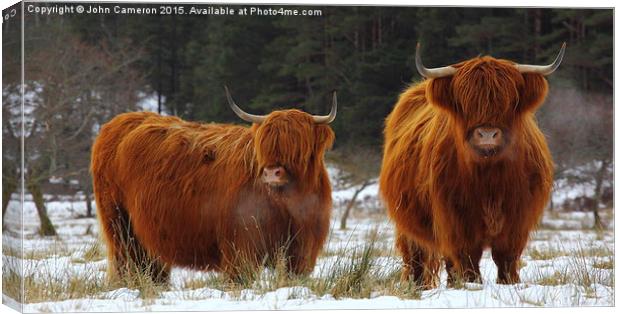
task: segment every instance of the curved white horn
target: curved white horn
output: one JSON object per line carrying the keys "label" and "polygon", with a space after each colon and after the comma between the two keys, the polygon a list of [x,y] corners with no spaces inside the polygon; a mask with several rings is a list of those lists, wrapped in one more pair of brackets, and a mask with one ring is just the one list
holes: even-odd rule
{"label": "curved white horn", "polygon": [[565,51],[566,45],[565,41],[562,46],[560,51],[553,62],[548,65],[528,65],[516,64],[515,66],[519,72],[524,73],[537,73],[545,76],[551,74],[558,68],[562,61]]}
{"label": "curved white horn", "polygon": [[315,123],[320,124],[328,124],[332,122],[333,122],[336,117],[337,111],[337,94],[335,90],[333,93],[333,97],[332,106],[329,114],[325,116],[314,115],[312,116]]}
{"label": "curved white horn", "polygon": [[449,66],[437,68],[426,68],[423,64],[421,58],[421,54],[420,43],[417,43],[415,61],[417,70],[423,77],[428,78],[439,78],[454,75],[457,71],[455,67]]}
{"label": "curved white horn", "polygon": [[224,86],[228,103],[232,110],[242,119],[248,122],[255,123],[261,124],[266,118],[265,116],[257,115],[250,114],[244,111],[236,105],[227,87],[228,86]]}

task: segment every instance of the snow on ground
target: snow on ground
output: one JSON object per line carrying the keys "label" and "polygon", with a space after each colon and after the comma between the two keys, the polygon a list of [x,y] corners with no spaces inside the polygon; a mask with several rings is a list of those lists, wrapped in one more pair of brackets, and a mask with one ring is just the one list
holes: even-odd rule
{"label": "snow on ground", "polygon": [[[512,285],[499,285],[495,283],[496,269],[489,252],[485,252],[481,265],[483,284],[467,284],[460,289],[446,287],[446,275],[444,270],[440,287],[422,292],[415,297],[404,297],[374,290],[365,298],[335,296],[329,293],[318,294],[308,287],[300,285],[263,290],[244,289],[237,292],[207,285],[209,278],[217,278],[218,274],[184,269],[173,269],[170,287],[153,297],[143,297],[139,290],[124,288],[100,291],[91,296],[58,300],[46,300],[26,301],[24,312],[57,312],[176,311],[306,309],[373,309],[471,307],[588,306],[609,306],[614,304],[614,277],[613,224],[607,231],[595,232],[589,229],[593,221],[590,213],[555,212],[546,214],[540,228],[531,235],[531,240],[523,256],[520,274],[523,283]],[[71,284],[72,277],[101,283],[104,279],[106,266],[104,254],[90,256],[89,251],[98,244],[98,225],[95,218],[81,218],[85,212],[84,202],[74,198],[48,198],[47,206],[50,217],[57,228],[59,236],[42,238],[36,234],[39,222],[33,202],[27,197],[23,212],[24,236],[23,246],[25,259],[20,260],[15,252],[20,247],[19,204],[13,200],[9,206],[3,238],[3,277],[11,266],[17,267],[22,260],[25,277],[34,282]],[[340,263],[350,258],[351,251],[368,245],[371,235],[376,241],[374,248],[379,253],[372,258],[372,272],[387,275],[399,272],[400,259],[393,247],[394,240],[393,227],[380,208],[370,209],[377,201],[377,185],[370,185],[359,197],[363,204],[353,211],[346,230],[338,230],[341,207],[353,193],[353,189],[334,191],[335,207],[329,239],[310,278],[322,278],[333,273]],[[15,303],[15,296],[3,295],[3,303]],[[606,221],[613,221],[612,210],[602,212]],[[203,282],[197,286],[187,285],[190,281]]]}
{"label": "snow on ground", "polygon": [[[555,180],[552,193],[552,199],[554,203],[561,204],[566,200],[573,199],[580,196],[593,197],[595,193],[595,182],[591,181],[582,181],[575,185],[574,178],[594,177],[593,173],[598,172],[601,165],[600,161],[594,161],[572,169],[565,171],[564,176],[565,178]],[[613,188],[613,180],[604,180],[602,188]],[[610,165],[609,173],[613,173],[613,166]],[[572,181],[566,178],[573,178]]]}

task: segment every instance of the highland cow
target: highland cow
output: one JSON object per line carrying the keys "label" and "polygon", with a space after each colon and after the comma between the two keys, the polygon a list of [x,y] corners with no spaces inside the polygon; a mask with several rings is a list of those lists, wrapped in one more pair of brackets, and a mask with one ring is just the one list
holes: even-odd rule
{"label": "highland cow", "polygon": [[239,279],[240,273],[248,268],[256,270],[260,265],[273,265],[277,256],[284,257],[288,271],[295,274],[307,274],[312,270],[328,233],[331,207],[331,189],[323,157],[334,141],[334,133],[328,125],[335,119],[337,106],[334,92],[331,113],[326,116],[313,116],[298,110],[280,110],[264,116],[248,114],[238,107],[226,89],[229,105],[240,118],[252,123],[251,127],[223,124],[203,124],[188,122],[175,117],[146,112],[127,113],[119,115],[103,126],[93,145],[91,167],[99,221],[107,248],[109,279],[137,272],[145,273],[157,282],[166,282],[172,265],[201,270],[214,270],[227,273],[231,279]]}
{"label": "highland cow", "polygon": [[380,177],[380,192],[396,228],[396,246],[403,258],[402,280],[413,280],[424,288],[437,285],[439,265],[445,260],[449,285],[453,286],[458,279],[470,282],[481,280],[479,266],[483,250],[490,248],[498,271],[497,281],[502,284],[519,282],[518,262],[527,242],[529,233],[537,224],[550,195],[553,179],[553,164],[547,144],[535,121],[535,111],[544,102],[548,89],[545,77],[555,71],[561,62],[565,48],[565,44],[553,63],[545,66],[522,65],[488,56],[478,57],[447,67],[428,69],[422,65],[419,44],[416,53],[416,66],[421,75],[427,79],[411,86],[401,94],[393,110],[386,120],[384,155]]}

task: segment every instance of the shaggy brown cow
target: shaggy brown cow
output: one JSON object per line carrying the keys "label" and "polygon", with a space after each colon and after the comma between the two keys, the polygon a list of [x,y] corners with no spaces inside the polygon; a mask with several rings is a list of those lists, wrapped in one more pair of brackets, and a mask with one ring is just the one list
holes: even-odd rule
{"label": "shaggy brown cow", "polygon": [[239,279],[240,272],[267,262],[273,263],[276,254],[284,254],[288,261],[288,270],[298,275],[311,272],[328,233],[331,204],[331,189],[323,158],[334,141],[334,133],[328,125],[336,116],[336,93],[329,116],[313,116],[298,110],[275,111],[265,116],[252,115],[244,112],[236,105],[226,90],[230,106],[243,119],[254,124],[250,127],[221,124],[202,124],[187,122],[178,118],[145,112],[128,113],[119,115],[103,126],[93,146],[91,167],[99,221],[107,245],[109,265],[108,276],[123,275],[134,272],[145,272],[158,282],[166,282],[172,265],[204,270],[211,269],[228,273],[232,279]]}
{"label": "shaggy brown cow", "polygon": [[428,79],[412,86],[402,93],[395,107],[386,120],[384,156],[380,178],[380,192],[396,227],[396,245],[403,257],[404,265],[402,279],[414,279],[421,286],[432,287],[437,283],[440,258],[445,259],[451,286],[458,277],[470,282],[480,280],[479,262],[484,249],[491,248],[493,260],[498,265],[498,283],[519,282],[518,261],[527,241],[529,232],[535,227],[549,198],[552,185],[553,163],[544,137],[536,124],[534,113],[546,97],[548,86],[544,76],[552,73],[560,64],[564,51],[564,45],[553,64],[545,66],[521,65],[487,56],[471,59],[448,67],[428,69],[422,65],[419,46],[416,52],[416,65],[420,73]]}

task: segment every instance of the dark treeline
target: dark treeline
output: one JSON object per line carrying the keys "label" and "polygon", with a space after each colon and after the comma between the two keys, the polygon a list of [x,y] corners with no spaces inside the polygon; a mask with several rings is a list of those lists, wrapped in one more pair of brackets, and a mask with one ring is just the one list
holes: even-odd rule
{"label": "dark treeline", "polygon": [[[160,95],[164,110],[188,119],[207,121],[237,121],[225,104],[223,85],[228,84],[239,103],[251,112],[266,113],[277,108],[297,108],[320,115],[328,110],[330,92],[338,89],[341,108],[334,127],[337,134],[337,145],[380,145],[383,120],[389,112],[400,91],[413,81],[421,79],[415,70],[413,59],[416,43],[421,42],[426,64],[430,66],[448,65],[483,53],[524,63],[546,63],[551,61],[565,40],[569,45],[560,71],[551,78],[552,86],[571,85],[582,91],[610,92],[612,88],[612,10],[476,8],[358,7],[294,7],[289,9],[320,9],[323,15],[308,17],[257,16],[186,16],[164,15],[143,17],[118,15],[80,16],[72,20],[73,31],[95,44],[108,40],[112,44],[122,38],[127,38],[144,50],[144,56],[137,66],[146,76],[150,88]],[[238,9],[244,6],[227,6]]]}

